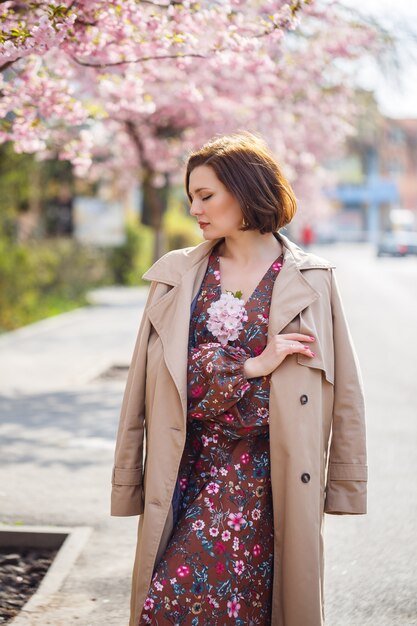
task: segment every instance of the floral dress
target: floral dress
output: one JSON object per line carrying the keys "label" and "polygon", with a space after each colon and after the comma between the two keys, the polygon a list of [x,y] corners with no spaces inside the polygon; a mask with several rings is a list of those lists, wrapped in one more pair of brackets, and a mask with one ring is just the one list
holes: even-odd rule
{"label": "floral dress", "polygon": [[207,329],[208,307],[221,296],[219,256],[213,249],[190,322],[188,373],[188,410],[186,443],[179,470],[179,502],[177,520],[163,557],[156,567],[139,623],[152,625],[223,626],[231,624],[250,626],[270,624],[273,571],[273,517],[270,475],[269,444],[269,394],[270,376],[246,379],[243,370],[245,360],[260,354],[266,346],[270,303],[273,286],[283,262],[282,255],[273,263],[245,304],[247,317],[237,339],[222,346]]}

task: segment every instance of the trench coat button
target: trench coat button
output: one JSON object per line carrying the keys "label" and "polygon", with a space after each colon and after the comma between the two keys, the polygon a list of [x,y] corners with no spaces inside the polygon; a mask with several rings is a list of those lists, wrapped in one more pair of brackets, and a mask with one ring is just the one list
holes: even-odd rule
{"label": "trench coat button", "polygon": [[304,394],[300,396],[300,402],[303,406],[304,405],[308,402],[308,396],[305,394]]}
{"label": "trench coat button", "polygon": [[301,476],[301,481],[304,483],[308,483],[310,480],[310,474],[308,473],[303,473]]}

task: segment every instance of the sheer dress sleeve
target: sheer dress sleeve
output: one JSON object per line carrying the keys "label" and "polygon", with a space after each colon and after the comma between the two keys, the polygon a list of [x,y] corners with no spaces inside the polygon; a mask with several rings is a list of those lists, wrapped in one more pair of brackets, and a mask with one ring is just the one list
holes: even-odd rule
{"label": "sheer dress sleeve", "polygon": [[194,419],[214,418],[230,410],[244,395],[251,387],[250,383],[244,374],[244,362],[251,356],[243,349],[227,345],[223,347],[220,343],[206,343],[190,350],[188,362],[188,412],[190,417]]}

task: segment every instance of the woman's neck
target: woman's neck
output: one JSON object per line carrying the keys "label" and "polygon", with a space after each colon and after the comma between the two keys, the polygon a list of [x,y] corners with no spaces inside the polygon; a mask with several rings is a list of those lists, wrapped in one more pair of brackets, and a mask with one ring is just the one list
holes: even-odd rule
{"label": "woman's neck", "polygon": [[249,265],[256,259],[257,261],[273,259],[277,258],[283,252],[283,246],[273,233],[262,234],[257,231],[243,231],[234,236],[226,237],[219,245],[218,251],[220,256],[237,263],[242,267]]}

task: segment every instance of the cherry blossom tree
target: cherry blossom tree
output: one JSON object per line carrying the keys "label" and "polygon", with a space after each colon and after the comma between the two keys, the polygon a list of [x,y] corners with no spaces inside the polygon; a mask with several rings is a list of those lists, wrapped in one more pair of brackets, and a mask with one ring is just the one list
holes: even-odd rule
{"label": "cherry blossom tree", "polygon": [[352,90],[345,79],[349,63],[379,46],[375,31],[356,20],[348,19],[335,2],[322,3],[317,0],[270,0],[190,1],[114,0],[68,1],[60,3],[42,2],[0,2],[1,39],[0,62],[3,71],[0,84],[0,142],[13,141],[17,151],[49,156],[56,154],[73,162],[76,174],[93,178],[116,178],[123,187],[140,177],[150,206],[151,222],[156,230],[161,228],[162,201],[158,190],[181,175],[184,155],[214,134],[244,128],[264,134],[283,165],[285,171],[302,196],[304,178],[311,190],[311,171],[341,143],[351,128]]}

